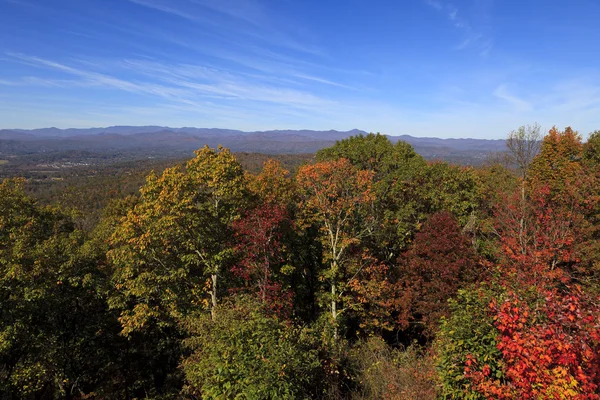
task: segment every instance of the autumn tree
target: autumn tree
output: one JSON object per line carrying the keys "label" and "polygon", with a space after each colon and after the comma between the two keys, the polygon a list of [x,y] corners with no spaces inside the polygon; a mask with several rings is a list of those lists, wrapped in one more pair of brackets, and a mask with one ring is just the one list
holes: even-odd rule
{"label": "autumn tree", "polygon": [[586,174],[581,161],[582,146],[580,136],[569,127],[563,133],[554,128],[542,139],[540,152],[531,163],[527,178],[527,189],[522,185],[519,193],[508,194],[497,204],[496,211],[497,231],[505,253],[521,275],[539,278],[543,272],[560,273],[555,269],[559,266],[567,268],[576,264],[578,257],[575,252],[577,240],[584,240],[581,236],[587,225],[585,216],[596,201],[589,190],[595,187],[590,176]]}
{"label": "autumn tree", "polygon": [[522,217],[519,221],[519,240],[522,246],[522,252],[524,252],[525,242],[525,220],[524,216],[526,212],[527,202],[526,193],[530,169],[535,157],[539,152],[542,136],[540,124],[533,124],[535,125],[522,126],[517,130],[510,132],[506,141],[508,151],[509,159],[517,168],[521,184],[520,193],[520,205]]}
{"label": "autumn tree", "polygon": [[[196,157],[188,162],[185,170],[179,167],[169,168],[160,176],[151,173],[142,189],[139,201],[129,212],[113,235],[112,240],[113,250],[108,254],[115,267],[114,280],[116,291],[111,300],[113,307],[122,310],[121,320],[125,334],[143,327],[152,321],[172,324],[191,310],[204,305],[211,309],[211,315],[215,316],[218,294],[218,277],[224,270],[224,266],[233,255],[232,232],[232,223],[239,215],[239,208],[244,198],[245,182],[242,169],[228,150],[220,148],[215,150],[206,147],[196,152]],[[209,304],[205,304],[205,293],[210,296]]]}
{"label": "autumn tree", "polygon": [[371,133],[367,135],[359,135],[338,141],[334,146],[318,151],[316,157],[318,161],[329,161],[344,158],[357,168],[373,172],[373,191],[376,198],[373,210],[373,215],[376,219],[375,229],[372,236],[367,239],[369,247],[382,259],[391,262],[397,257],[407,242],[415,226],[415,222],[409,212],[405,212],[408,203],[413,204],[419,200],[413,198],[407,199],[399,195],[402,189],[398,189],[411,180],[422,170],[426,168],[426,162],[409,144],[403,141],[399,141],[394,144],[384,135]]}
{"label": "autumn tree", "polygon": [[402,288],[404,309],[401,318],[405,328],[410,324],[416,324],[421,325],[417,331],[421,331],[427,337],[432,337],[439,323],[440,317],[448,315],[448,308],[447,301],[456,295],[458,290],[464,288],[480,279],[483,275],[484,271],[481,261],[475,252],[468,237],[462,234],[456,219],[449,212],[441,212],[433,215],[416,235],[412,246],[400,261],[400,277]]}
{"label": "autumn tree", "polygon": [[220,146],[216,151],[206,146],[196,152],[196,157],[188,162],[186,167],[190,178],[198,187],[204,198],[203,202],[198,204],[209,219],[208,223],[212,232],[204,238],[209,240],[194,250],[211,275],[211,314],[214,320],[217,305],[218,287],[217,281],[227,259],[231,253],[231,242],[230,242],[232,223],[239,218],[241,209],[247,200],[247,184],[242,167],[236,160],[229,150]]}
{"label": "autumn tree", "polygon": [[372,256],[365,249],[358,249],[348,261],[349,269],[358,272],[348,282],[347,294],[344,299],[346,304],[348,325],[356,328],[357,333],[363,336],[395,331],[399,328],[397,317],[401,309],[401,287],[398,283],[397,275],[392,267]]}
{"label": "autumn tree", "polygon": [[537,186],[546,186],[550,188],[552,196],[559,195],[573,189],[574,180],[583,173],[581,164],[583,153],[583,147],[581,136],[569,126],[564,131],[560,131],[554,126],[543,139],[540,152],[531,165],[532,185]]}
{"label": "autumn tree", "polygon": [[248,181],[248,187],[251,193],[258,197],[261,204],[267,203],[272,204],[285,209],[289,208],[296,199],[295,181],[291,178],[289,171],[282,167],[280,163],[273,159],[268,159],[264,164],[262,170],[256,175],[249,174]]}
{"label": "autumn tree", "polygon": [[297,182],[303,196],[300,206],[305,222],[317,224],[321,230],[321,240],[324,251],[323,258],[330,266],[322,275],[322,279],[328,282],[330,289],[328,299],[334,336],[337,340],[338,334],[339,315],[343,311],[338,309],[338,303],[345,292],[348,279],[361,271],[349,271],[347,263],[351,248],[360,244],[361,240],[371,234],[373,227],[373,217],[371,213],[374,197],[372,183],[373,172],[356,169],[347,159],[324,162],[304,166],[298,171]]}
{"label": "autumn tree", "polygon": [[232,267],[232,272],[243,280],[244,287],[257,293],[262,302],[280,315],[289,315],[292,309],[292,291],[282,279],[294,269],[285,263],[286,247],[283,239],[292,229],[293,224],[290,213],[296,197],[295,184],[287,170],[283,168],[279,162],[273,159],[267,159],[264,163],[261,171],[257,174],[247,174],[249,192],[255,197],[254,206],[242,214],[241,218],[233,224],[237,242],[236,249],[239,255],[239,262]]}
{"label": "autumn tree", "polygon": [[[441,340],[443,344],[441,369],[447,396],[467,392],[471,398],[529,399],[548,398],[596,399],[600,396],[598,386],[600,380],[597,355],[599,343],[598,298],[580,285],[578,243],[587,240],[586,229],[590,209],[597,201],[590,189],[595,186],[582,161],[582,145],[578,134],[568,127],[562,132],[553,128],[543,140],[539,154],[531,162],[528,173],[525,202],[520,189],[497,203],[496,226],[505,257],[499,260],[491,290],[479,290],[478,296],[462,294],[454,305],[448,324],[442,326]],[[485,328],[466,315],[475,312],[488,322]]]}
{"label": "autumn tree", "polygon": [[285,286],[281,278],[290,272],[291,267],[285,265],[285,249],[283,248],[282,237],[285,229],[289,227],[290,222],[287,216],[287,211],[273,203],[267,203],[248,212],[240,219],[234,222],[234,231],[238,242],[236,249],[240,255],[240,261],[232,267],[232,272],[237,276],[243,279],[244,285],[251,291],[256,293],[264,305],[280,315],[289,315],[291,308],[292,293],[290,288]]}
{"label": "autumn tree", "polygon": [[495,326],[499,333],[499,342],[497,347],[502,353],[502,359],[504,366],[504,379],[500,380],[493,376],[486,360],[469,357],[469,365],[465,369],[465,375],[473,381],[477,390],[489,398],[514,399],[560,398],[581,399],[600,399],[600,326],[598,322],[600,315],[596,302],[577,287],[571,287],[566,290],[546,289],[539,291],[537,296],[525,296],[521,293],[509,292],[503,300],[490,302],[490,307],[495,319]]}

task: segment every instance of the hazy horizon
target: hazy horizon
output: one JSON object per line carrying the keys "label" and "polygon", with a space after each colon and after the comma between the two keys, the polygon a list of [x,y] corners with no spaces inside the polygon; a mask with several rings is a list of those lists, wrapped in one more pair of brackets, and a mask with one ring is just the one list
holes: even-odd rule
{"label": "hazy horizon", "polygon": [[249,131],[217,127],[182,126],[148,125],[110,125],[108,126],[102,126],[86,127],[82,128],[76,127],[61,128],[54,126],[50,127],[32,128],[4,128],[0,127],[0,131],[4,130],[11,131],[24,131],[28,132],[32,131],[56,129],[61,131],[74,130],[97,130],[115,128],[142,128],[146,127],[153,128],[159,128],[167,130],[196,129],[219,130],[228,131],[226,130],[237,131],[244,133],[255,133],[279,131],[303,131],[326,132],[332,131],[335,132],[347,132],[358,131],[362,133],[379,133],[386,136],[395,137],[409,136],[421,139],[462,139],[493,140],[503,140],[506,138],[490,138],[458,137],[417,136],[409,134],[397,134],[381,132],[375,132],[358,128],[346,130],[334,129],[295,129],[279,128],[264,130],[255,130]]}

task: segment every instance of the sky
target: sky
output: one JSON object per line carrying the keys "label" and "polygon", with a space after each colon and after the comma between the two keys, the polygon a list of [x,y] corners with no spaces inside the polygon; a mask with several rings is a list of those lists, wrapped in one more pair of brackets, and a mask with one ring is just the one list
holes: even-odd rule
{"label": "sky", "polygon": [[80,128],[119,125],[144,125],[210,127],[236,129],[248,131],[278,129],[350,130],[355,128],[384,134],[464,138],[502,138],[520,126],[538,122],[544,128],[572,126],[584,136],[600,127],[600,1],[591,0],[203,0],[0,0],[0,128]]}

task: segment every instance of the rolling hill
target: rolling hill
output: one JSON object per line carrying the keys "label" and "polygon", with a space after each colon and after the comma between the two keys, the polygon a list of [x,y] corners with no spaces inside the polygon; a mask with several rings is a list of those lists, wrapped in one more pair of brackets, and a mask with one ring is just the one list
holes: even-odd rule
{"label": "rolling hill", "polygon": [[[47,128],[30,130],[14,129],[0,129],[0,156],[6,157],[80,150],[102,153],[109,152],[119,152],[148,153],[154,156],[169,156],[175,154],[186,154],[206,144],[213,147],[220,144],[234,151],[255,152],[271,154],[289,154],[312,153],[322,148],[333,145],[336,141],[350,136],[368,133],[357,129],[348,131],[280,130],[246,132],[237,130],[210,128],[195,128],[191,127],[175,128],[155,126],[114,126],[105,128],[70,129]],[[460,139],[420,138],[407,135],[400,136],[388,136],[392,142],[402,140],[412,145],[416,151],[428,159],[439,159],[462,164],[479,164],[491,153],[505,150],[505,140]]]}

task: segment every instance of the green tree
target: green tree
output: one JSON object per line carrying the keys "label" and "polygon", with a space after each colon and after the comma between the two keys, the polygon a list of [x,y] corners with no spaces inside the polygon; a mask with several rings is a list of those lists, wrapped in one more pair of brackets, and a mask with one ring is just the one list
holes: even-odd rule
{"label": "green tree", "polygon": [[600,130],[596,130],[590,134],[586,142],[583,146],[583,160],[591,166],[597,169],[600,164]]}
{"label": "green tree", "polygon": [[399,141],[394,144],[384,135],[371,133],[365,136],[361,135],[355,136],[339,141],[332,147],[320,150],[315,157],[319,161],[329,161],[344,158],[349,160],[351,164],[359,169],[371,171],[373,175],[373,190],[376,200],[373,206],[373,216],[378,219],[372,236],[368,240],[369,246],[379,258],[389,261],[394,260],[408,241],[409,236],[414,228],[414,220],[405,212],[407,199],[398,197],[398,187],[402,187],[413,180],[419,172],[427,167],[425,160],[407,143],[403,141]]}
{"label": "green tree", "polygon": [[213,322],[205,315],[195,315],[187,320],[185,326],[191,335],[184,343],[191,353],[181,364],[186,377],[186,385],[183,392],[196,398],[215,399],[235,398],[244,399],[281,399],[314,398],[320,395],[323,371],[314,342],[309,332],[281,322],[258,303],[248,298],[239,297],[227,302],[219,309],[219,318]]}
{"label": "green tree", "polygon": [[471,358],[482,361],[488,366],[490,376],[496,379],[502,379],[504,375],[501,352],[498,348],[499,339],[489,307],[490,302],[500,296],[498,288],[488,284],[461,290],[455,300],[451,300],[449,304],[451,313],[449,317],[443,319],[434,347],[438,356],[437,366],[441,384],[441,394],[443,398],[458,399],[482,400],[487,398],[478,392],[474,384],[464,373],[473,367]]}
{"label": "green tree", "polygon": [[87,257],[83,245],[85,236],[75,229],[72,220],[58,209],[39,206],[23,193],[23,180],[4,180],[0,185],[0,398],[42,397],[47,398],[71,398],[94,392],[101,392],[116,370],[113,362],[116,351],[111,339],[118,331],[118,322],[108,313],[102,289],[105,276]]}
{"label": "green tree", "polygon": [[421,169],[409,180],[398,182],[394,187],[392,192],[398,203],[398,209],[395,214],[398,221],[402,221],[398,226],[398,233],[402,233],[407,241],[411,241],[414,234],[431,215],[437,212],[446,211],[451,213],[458,221],[461,227],[472,225],[477,218],[476,214],[482,200],[482,184],[474,169],[470,167],[461,167],[439,162],[434,162]]}

